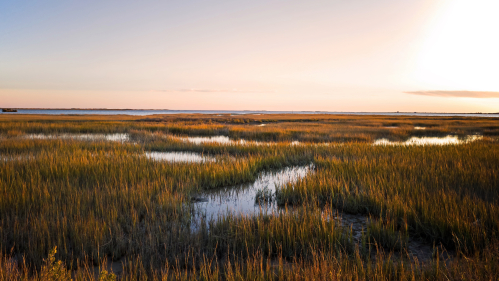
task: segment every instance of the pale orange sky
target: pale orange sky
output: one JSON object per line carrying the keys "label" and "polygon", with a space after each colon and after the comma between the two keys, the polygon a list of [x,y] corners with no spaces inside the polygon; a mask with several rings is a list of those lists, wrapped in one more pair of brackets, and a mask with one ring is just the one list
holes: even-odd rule
{"label": "pale orange sky", "polygon": [[0,3],[0,107],[86,107],[215,110],[270,110],[383,111],[482,112],[499,112],[499,31],[498,2],[489,0],[398,1],[394,0],[359,1],[236,1],[185,1],[141,4],[131,1],[88,1],[77,3],[59,1]]}

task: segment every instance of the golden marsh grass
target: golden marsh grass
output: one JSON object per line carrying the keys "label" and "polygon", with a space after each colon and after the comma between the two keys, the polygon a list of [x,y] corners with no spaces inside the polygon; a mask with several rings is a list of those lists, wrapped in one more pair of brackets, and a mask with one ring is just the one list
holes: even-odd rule
{"label": "golden marsh grass", "polygon": [[[340,280],[453,280],[460,279],[492,280],[499,275],[499,174],[499,149],[495,136],[499,130],[495,119],[450,117],[316,116],[287,115],[229,116],[178,115],[146,117],[111,116],[0,116],[0,156],[7,157],[0,162],[0,280],[105,280],[117,277],[121,280]],[[297,182],[278,187],[274,199],[284,210],[275,214],[243,216],[235,214],[202,221],[199,229],[191,229],[191,222],[195,215],[191,197],[201,191],[254,181],[261,171],[314,163],[315,171]],[[450,134],[464,138],[471,134],[482,134],[484,139],[458,145],[428,146],[373,146],[375,139],[406,140],[413,136],[445,136]],[[158,161],[143,156],[149,151],[176,151],[196,152],[227,160],[196,163],[178,163]],[[26,134],[71,134],[102,134],[127,133],[131,140],[123,142],[85,139],[29,139]],[[235,140],[242,139],[274,142],[267,145],[247,144],[192,143],[170,136],[227,136]],[[360,237],[354,238],[353,230],[332,218],[337,211],[371,217]],[[430,260],[416,261],[408,252],[409,239],[417,240],[433,249]],[[122,261],[125,266],[116,273],[102,264]],[[300,141],[302,145],[290,145],[291,141]]]}

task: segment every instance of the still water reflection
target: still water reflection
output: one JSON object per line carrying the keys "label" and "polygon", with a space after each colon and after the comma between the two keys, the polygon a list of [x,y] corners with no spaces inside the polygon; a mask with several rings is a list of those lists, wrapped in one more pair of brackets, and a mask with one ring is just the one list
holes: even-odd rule
{"label": "still water reflection", "polygon": [[194,227],[199,220],[203,217],[207,219],[215,219],[220,216],[225,216],[229,214],[242,215],[246,215],[257,214],[261,212],[274,212],[277,208],[275,201],[259,204],[256,203],[255,199],[258,193],[264,192],[270,195],[275,195],[276,187],[295,182],[304,177],[312,171],[314,165],[302,166],[288,167],[282,170],[275,172],[264,172],[259,175],[255,182],[228,187],[205,192],[198,195],[194,204],[196,209],[200,215],[196,216],[194,223]]}
{"label": "still water reflection", "polygon": [[31,139],[39,139],[43,140],[48,139],[72,139],[76,140],[95,141],[111,141],[124,142],[129,141],[129,135],[120,133],[110,134],[72,134],[67,133],[63,134],[29,134],[24,136],[24,138]]}
{"label": "still water reflection", "polygon": [[213,162],[217,160],[212,157],[205,156],[198,153],[188,152],[146,152],[145,155],[147,158],[159,161],[176,162],[194,163]]}
{"label": "still water reflection", "polygon": [[469,136],[464,139],[461,139],[457,136],[435,137],[413,137],[403,142],[391,141],[387,139],[379,139],[374,142],[374,145],[400,145],[404,146],[411,145],[457,145],[467,143],[474,141],[479,140],[483,138],[482,136],[475,135],[473,136]]}

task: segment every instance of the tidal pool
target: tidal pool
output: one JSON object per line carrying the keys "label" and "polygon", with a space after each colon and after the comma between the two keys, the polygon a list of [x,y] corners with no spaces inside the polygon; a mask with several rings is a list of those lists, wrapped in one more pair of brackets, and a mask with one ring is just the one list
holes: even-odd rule
{"label": "tidal pool", "polygon": [[260,212],[269,213],[274,212],[277,208],[275,201],[267,202],[258,205],[255,200],[258,194],[263,192],[269,195],[274,195],[277,186],[281,186],[290,183],[295,182],[310,173],[314,166],[310,165],[302,166],[288,167],[276,172],[262,172],[258,177],[255,182],[222,188],[210,191],[207,191],[197,195],[193,199],[197,215],[194,221],[194,227],[196,230],[196,223],[204,216],[207,220],[225,216],[229,214],[240,215],[246,215],[259,214]]}
{"label": "tidal pool", "polygon": [[249,141],[242,139],[237,140],[233,140],[226,136],[221,136],[199,137],[181,137],[169,135],[168,137],[181,140],[185,142],[190,142],[198,145],[206,143],[214,143],[226,145],[270,145],[275,143],[269,142]]}
{"label": "tidal pool", "polygon": [[[224,136],[214,136],[210,137],[178,137],[181,139],[185,141],[194,143],[200,145],[198,144],[209,143],[216,143],[230,145],[274,145],[279,143],[273,142],[250,141],[249,141],[242,139],[237,140],[239,141],[232,140],[228,137]],[[302,144],[298,141],[293,141],[288,144],[292,146],[296,145],[300,145]]]}
{"label": "tidal pool", "polygon": [[129,135],[120,133],[110,134],[72,134],[66,133],[64,134],[29,134],[24,136],[24,138],[31,139],[72,139],[76,140],[95,141],[110,141],[125,142],[130,140]]}
{"label": "tidal pool", "polygon": [[482,139],[484,137],[476,135],[472,135],[474,136],[469,136],[464,139],[459,139],[458,136],[434,137],[413,137],[403,142],[391,141],[387,139],[379,139],[374,142],[374,145],[399,145],[403,146],[414,145],[457,145],[467,143],[478,140]]}
{"label": "tidal pool", "polygon": [[198,153],[188,152],[146,152],[145,155],[147,158],[159,161],[176,162],[194,163],[213,162],[217,160],[212,157],[205,156]]}
{"label": "tidal pool", "polygon": [[229,137],[225,136],[210,136],[208,137],[177,137],[181,140],[197,144],[210,143],[229,144],[237,143],[239,142],[230,139]]}

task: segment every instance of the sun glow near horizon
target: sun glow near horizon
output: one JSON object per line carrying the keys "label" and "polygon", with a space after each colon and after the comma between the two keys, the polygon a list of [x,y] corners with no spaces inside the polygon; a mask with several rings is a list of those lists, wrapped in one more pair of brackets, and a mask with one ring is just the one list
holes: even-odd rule
{"label": "sun glow near horizon", "polygon": [[420,87],[431,90],[499,91],[499,42],[499,37],[497,33],[499,25],[499,18],[496,13],[499,9],[499,1],[487,0],[470,1],[466,0],[448,0],[440,9],[432,23],[429,25],[427,35],[423,40],[422,46],[415,62],[415,67],[413,75],[415,81]]}

